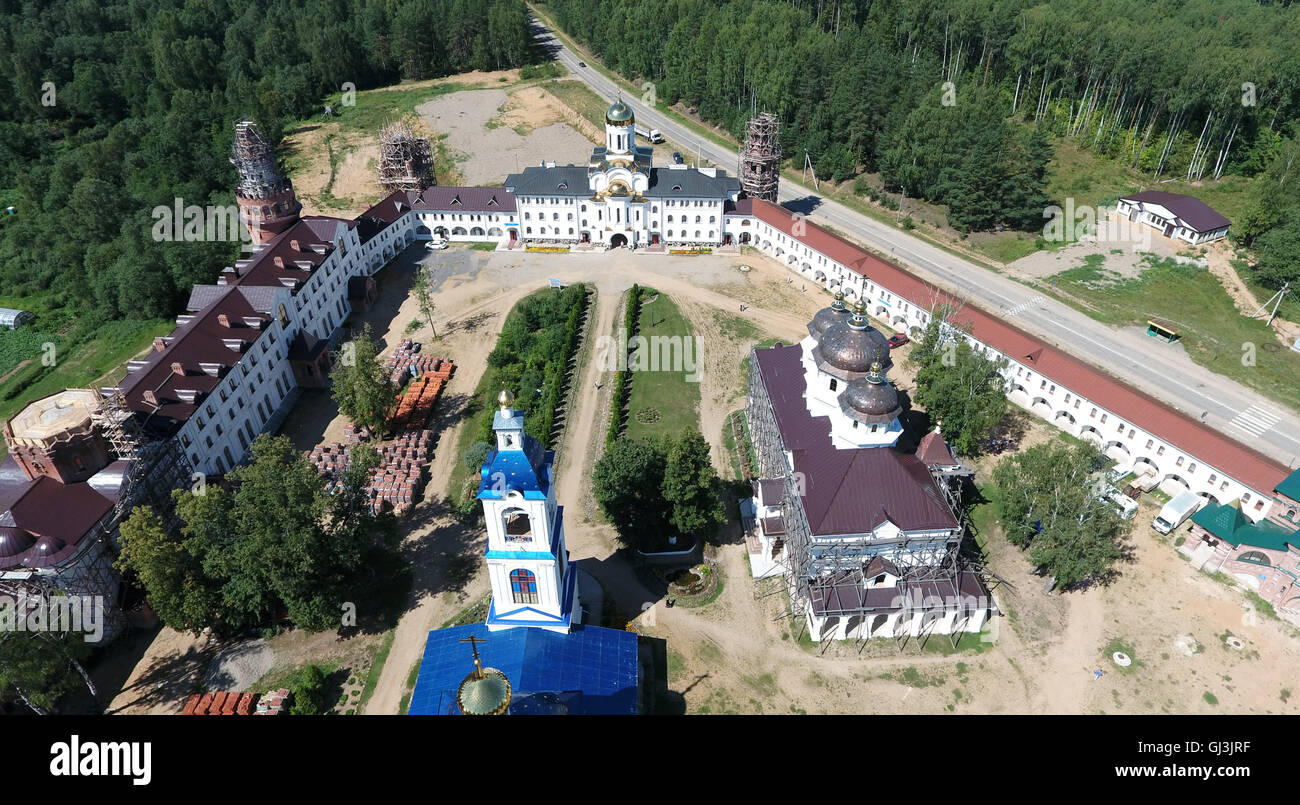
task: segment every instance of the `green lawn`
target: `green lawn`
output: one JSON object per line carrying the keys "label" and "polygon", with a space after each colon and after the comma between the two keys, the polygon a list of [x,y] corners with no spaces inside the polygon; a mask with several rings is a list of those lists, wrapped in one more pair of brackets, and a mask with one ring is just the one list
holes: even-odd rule
{"label": "green lawn", "polygon": [[[1125,278],[1106,268],[1100,256],[1095,256],[1085,264],[1055,275],[1056,284],[1044,283],[1038,287],[1107,324],[1145,327],[1149,318],[1160,318],[1173,324],[1181,334],[1180,345],[1196,363],[1247,385],[1277,400],[1296,400],[1300,368],[1300,354],[1283,347],[1261,320],[1253,320],[1239,314],[1218,280],[1205,269],[1147,257],[1147,264],[1138,278]],[[1254,345],[1254,365],[1243,364],[1247,345]]]}
{"label": "green lawn", "polygon": [[643,302],[640,314],[638,335],[646,338],[645,347],[649,352],[638,360],[636,354],[629,358],[629,368],[643,367],[641,371],[633,371],[625,435],[630,438],[678,435],[683,432],[699,429],[698,413],[700,398],[698,375],[702,368],[699,364],[699,353],[691,329],[675,304],[667,295],[646,288],[645,298],[652,301]]}

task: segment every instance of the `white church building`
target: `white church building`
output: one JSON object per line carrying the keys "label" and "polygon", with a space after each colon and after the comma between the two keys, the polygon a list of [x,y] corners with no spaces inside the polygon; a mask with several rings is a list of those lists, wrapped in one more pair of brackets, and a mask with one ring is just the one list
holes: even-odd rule
{"label": "white church building", "polygon": [[587,166],[543,164],[506,177],[505,188],[515,201],[523,241],[564,244],[589,243],[611,247],[663,245],[673,247],[714,246],[728,242],[723,223],[726,206],[738,200],[740,183],[721,169],[696,167],[680,164],[658,167],[652,166],[653,148],[637,144],[633,111],[619,99],[605,113],[605,145],[595,147]]}

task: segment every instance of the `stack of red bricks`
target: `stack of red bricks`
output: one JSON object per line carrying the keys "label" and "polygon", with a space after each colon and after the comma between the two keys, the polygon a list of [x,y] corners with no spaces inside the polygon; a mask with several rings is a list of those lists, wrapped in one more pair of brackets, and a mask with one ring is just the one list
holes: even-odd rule
{"label": "stack of red bricks", "polygon": [[220,691],[215,693],[193,694],[187,702],[183,710],[183,715],[250,715],[253,711],[253,705],[258,696],[251,692]]}
{"label": "stack of red bricks", "polygon": [[[401,432],[392,440],[376,447],[380,455],[380,463],[367,483],[367,491],[373,510],[377,513],[390,509],[401,515],[414,505],[426,482],[424,467],[429,461],[434,432],[423,429],[409,429]],[[338,489],[343,474],[349,466],[353,446],[335,442],[316,446],[308,459],[327,480],[327,491],[333,493]]]}
{"label": "stack of red bricks", "polygon": [[391,422],[392,427],[399,431],[414,428],[423,428],[427,423],[452,371],[452,362],[443,362],[444,369],[437,372],[426,372],[412,382],[402,394]]}
{"label": "stack of red bricks", "polygon": [[408,380],[427,372],[440,372],[444,363],[448,365],[446,377],[450,377],[450,361],[443,358],[426,355],[417,352],[413,340],[409,339],[402,339],[394,353],[388,360],[387,365],[391,381],[398,386],[404,385]]}

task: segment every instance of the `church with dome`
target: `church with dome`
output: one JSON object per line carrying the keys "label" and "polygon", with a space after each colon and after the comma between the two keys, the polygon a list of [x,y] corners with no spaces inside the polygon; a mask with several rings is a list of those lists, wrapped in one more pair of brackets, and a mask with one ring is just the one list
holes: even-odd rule
{"label": "church with dome", "polygon": [[979,632],[995,609],[980,576],[964,567],[959,552],[964,533],[960,508],[960,484],[969,473],[955,457],[937,429],[914,441],[903,425],[904,402],[887,374],[892,365],[887,337],[870,325],[861,302],[848,309],[841,293],[831,305],[815,314],[801,343],[754,350],[750,363],[748,420],[758,465],[753,497],[742,505],[752,572],[757,577],[784,577],[794,611],[813,640],[834,639],[906,638]]}
{"label": "church with dome", "polygon": [[733,205],[740,195],[740,182],[721,169],[675,164],[654,167],[652,147],[638,144],[633,110],[619,98],[607,109],[604,120],[605,136],[603,145],[596,146],[587,165],[557,165],[551,161],[508,176],[503,184],[516,203],[521,237],[525,242],[586,243],[611,247],[671,246],[678,247],[719,245],[725,242],[723,218],[729,203]]}
{"label": "church with dome", "polygon": [[477,497],[482,505],[487,539],[484,556],[492,591],[486,621],[430,631],[408,711],[414,715],[588,714],[631,715],[641,711],[639,642],[634,632],[601,627],[587,622],[600,616],[583,603],[578,569],[570,560],[564,539],[563,512],[555,497],[554,454],[525,432],[524,412],[514,408],[515,395],[503,389],[492,422],[496,443],[481,467]]}

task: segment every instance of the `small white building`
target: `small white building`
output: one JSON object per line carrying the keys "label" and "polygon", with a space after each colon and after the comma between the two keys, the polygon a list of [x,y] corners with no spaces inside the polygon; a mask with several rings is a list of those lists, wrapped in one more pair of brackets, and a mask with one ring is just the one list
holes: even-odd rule
{"label": "small white building", "polygon": [[1230,223],[1226,218],[1202,201],[1191,196],[1160,191],[1144,191],[1119,198],[1116,212],[1131,221],[1144,223],[1160,231],[1165,237],[1182,240],[1193,245],[1197,245],[1217,240],[1226,236]]}

